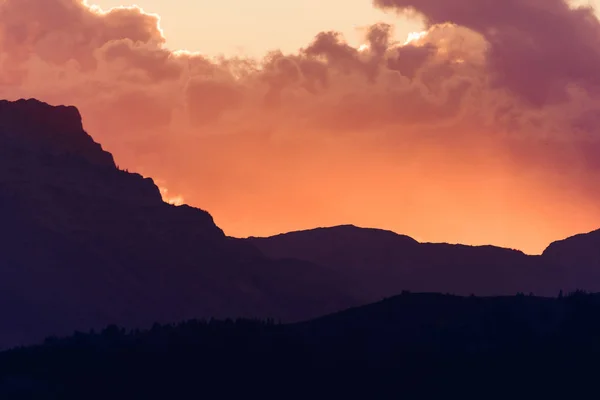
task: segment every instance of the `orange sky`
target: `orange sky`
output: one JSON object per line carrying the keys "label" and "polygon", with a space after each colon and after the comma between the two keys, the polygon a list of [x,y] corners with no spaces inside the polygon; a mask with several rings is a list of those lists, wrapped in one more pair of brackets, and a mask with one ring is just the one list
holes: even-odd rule
{"label": "orange sky", "polygon": [[[80,0],[5,0],[0,3],[0,88],[6,98],[35,97],[51,103],[78,105],[89,133],[114,155],[120,166],[155,178],[167,196],[208,210],[227,234],[237,236],[275,234],[284,231],[347,223],[389,229],[423,240],[503,245],[538,254],[551,241],[600,227],[600,161],[600,23],[591,10],[570,8],[561,0],[519,0],[493,3],[495,8],[483,7],[479,0],[427,0],[303,1],[296,4],[270,0],[216,2],[137,0],[144,10],[161,14],[160,31],[156,16],[135,8],[108,9],[118,3],[94,0],[104,11],[89,8]],[[408,32],[424,27],[428,34],[405,44]],[[411,6],[414,20],[393,16]],[[382,21],[393,22],[366,27],[360,35],[355,28]],[[199,53],[177,52],[182,47]]]}

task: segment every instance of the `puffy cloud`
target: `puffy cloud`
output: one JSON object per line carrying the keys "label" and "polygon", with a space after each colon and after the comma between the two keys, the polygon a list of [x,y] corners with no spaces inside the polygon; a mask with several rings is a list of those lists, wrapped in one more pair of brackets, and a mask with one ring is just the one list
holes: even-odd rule
{"label": "puffy cloud", "polygon": [[168,50],[143,43],[137,43],[129,39],[108,42],[100,49],[101,57],[107,64],[121,67],[120,73],[120,77],[132,79],[127,70],[139,71],[143,76],[142,78],[151,83],[155,83],[165,80],[175,80],[181,77],[184,67],[183,63]]}
{"label": "puffy cloud", "polygon": [[442,0],[374,0],[374,4],[385,9],[413,10],[423,15],[429,25],[451,22],[472,30],[484,36],[489,44],[487,59],[494,85],[505,87],[537,105],[552,101],[565,100],[568,94],[566,88],[568,84],[575,84],[597,92],[600,81],[600,71],[597,67],[600,63],[600,25],[592,8],[584,6],[573,8],[564,0],[514,0],[497,2],[474,0],[459,0],[450,2]]}
{"label": "puffy cloud", "polygon": [[95,67],[94,51],[110,41],[128,39],[134,42],[162,44],[165,40],[158,26],[158,16],[144,13],[137,7],[122,7],[113,9],[107,12],[88,7],[84,2],[76,0],[52,0],[43,2],[38,0],[4,0],[0,5],[0,17],[2,21],[0,47],[16,62],[22,61],[33,53],[49,63],[61,64],[74,59],[86,70]]}
{"label": "puffy cloud", "polygon": [[262,59],[208,58],[196,53],[167,49],[159,17],[134,6],[101,10],[78,0],[0,0],[0,89],[8,98],[35,97],[55,103],[75,104],[80,108],[88,131],[114,153],[120,166],[160,178],[163,193],[178,193],[193,204],[208,209],[227,233],[237,235],[264,234],[328,224],[349,223],[384,227],[430,240],[490,242],[537,251],[554,238],[600,226],[596,183],[600,169],[596,156],[600,126],[597,84],[600,68],[599,21],[589,8],[575,8],[560,0],[506,0],[501,2],[476,0],[375,0],[376,7],[420,13],[428,23],[427,31],[396,43],[391,26],[376,23],[365,32],[365,45],[354,49],[337,32],[322,32],[295,55],[274,51]]}

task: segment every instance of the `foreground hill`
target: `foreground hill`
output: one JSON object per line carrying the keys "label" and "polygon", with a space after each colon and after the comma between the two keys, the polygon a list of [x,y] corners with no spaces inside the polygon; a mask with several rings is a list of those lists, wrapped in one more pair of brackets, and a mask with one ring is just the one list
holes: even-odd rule
{"label": "foreground hill", "polygon": [[153,180],[117,169],[111,156],[84,131],[78,111],[73,107],[53,107],[35,100],[22,100],[15,102],[0,101],[0,279],[0,347],[37,341],[49,334],[58,334],[116,323],[128,326],[147,326],[156,321],[170,321],[195,317],[274,317],[290,321],[308,318],[364,302],[352,294],[338,275],[304,261],[272,261],[249,243],[226,237],[207,212],[186,206],[177,207],[164,203]]}
{"label": "foreground hill", "polygon": [[462,297],[434,294],[407,294],[303,323],[282,325],[258,321],[189,321],[176,325],[156,325],[147,331],[128,331],[112,326],[98,333],[79,334],[63,339],[49,339],[42,345],[0,353],[0,396],[8,398],[96,399],[119,398],[228,398],[255,395],[265,398],[357,398],[397,398],[404,395],[432,398],[439,395],[500,392],[512,398],[524,398],[530,389],[534,398],[556,395],[556,385],[581,389],[587,378],[596,374],[595,360],[600,353],[600,325],[596,317],[600,311],[600,297],[576,292],[560,299],[521,296],[490,298]]}

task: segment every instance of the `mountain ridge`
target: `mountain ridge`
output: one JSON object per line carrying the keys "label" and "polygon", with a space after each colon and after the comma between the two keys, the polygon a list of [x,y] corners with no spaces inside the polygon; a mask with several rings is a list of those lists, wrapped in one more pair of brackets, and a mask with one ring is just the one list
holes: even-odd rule
{"label": "mountain ridge", "polygon": [[[408,236],[380,230],[366,229],[348,225],[340,227],[322,228],[277,235],[265,238],[247,238],[269,257],[277,259],[300,259],[330,268],[340,273],[349,274],[372,295],[392,296],[403,290],[450,293],[465,295],[503,295],[532,291],[537,294],[554,295],[561,289],[559,282],[566,280],[565,271],[557,267],[553,261],[534,256],[526,255],[523,251],[493,246],[471,246],[459,244],[435,243],[421,243]],[[565,290],[571,288],[566,284]]]}

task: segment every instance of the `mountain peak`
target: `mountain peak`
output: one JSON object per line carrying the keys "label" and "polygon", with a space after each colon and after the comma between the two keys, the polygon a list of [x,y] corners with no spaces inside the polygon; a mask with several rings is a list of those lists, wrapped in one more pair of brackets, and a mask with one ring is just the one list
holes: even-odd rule
{"label": "mountain peak", "polygon": [[81,113],[75,106],[54,106],[35,99],[21,99],[16,101],[0,100],[0,144],[7,156],[21,154],[25,152],[43,157],[55,157],[77,159],[101,167],[116,168],[113,157],[110,153],[103,150],[100,144],[96,143],[83,129]]}
{"label": "mountain peak", "polygon": [[376,238],[380,240],[401,240],[408,244],[417,244],[418,242],[410,236],[399,234],[393,231],[375,228],[369,228],[361,227],[351,224],[346,224],[334,226],[322,227],[304,230],[293,231],[272,236],[271,238],[249,237],[248,240],[256,240],[278,238],[295,238],[300,237],[309,238],[317,240],[329,239],[332,235],[343,240],[366,240],[370,241]]}
{"label": "mountain peak", "polygon": [[592,267],[595,277],[600,276],[600,272],[597,268],[600,263],[600,230],[596,230],[588,233],[579,234],[551,243],[544,251],[542,256],[551,258],[564,265],[568,265],[572,268]]}

